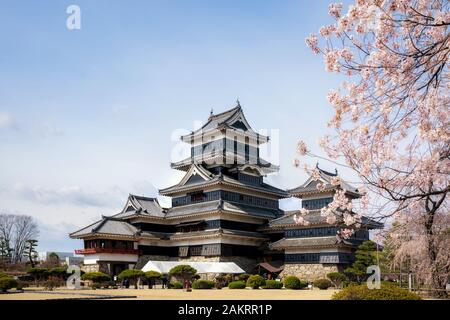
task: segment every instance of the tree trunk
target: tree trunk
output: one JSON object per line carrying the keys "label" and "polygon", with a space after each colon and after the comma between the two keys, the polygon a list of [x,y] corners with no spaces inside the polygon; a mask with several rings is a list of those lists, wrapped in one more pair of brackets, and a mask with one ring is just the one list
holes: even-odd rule
{"label": "tree trunk", "polygon": [[448,279],[444,279],[445,281],[442,280],[438,268],[438,263],[437,259],[438,253],[438,249],[436,246],[436,236],[433,229],[434,224],[435,220],[435,213],[445,198],[445,194],[438,202],[432,201],[430,197],[427,197],[426,206],[427,214],[425,223],[425,227],[427,235],[427,242],[428,258],[430,259],[431,279],[432,290],[431,295],[437,298],[447,298],[448,295],[445,289]]}

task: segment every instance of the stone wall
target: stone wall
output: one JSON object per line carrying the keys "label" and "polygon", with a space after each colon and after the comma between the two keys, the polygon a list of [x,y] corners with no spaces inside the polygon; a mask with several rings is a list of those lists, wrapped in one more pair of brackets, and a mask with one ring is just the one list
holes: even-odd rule
{"label": "stone wall", "polygon": [[193,256],[184,258],[180,257],[176,257],[175,256],[174,261],[184,262],[182,261],[189,262],[217,262],[221,261],[219,256],[206,257],[204,256]]}
{"label": "stone wall", "polygon": [[80,269],[84,272],[87,273],[94,272],[98,272],[99,270],[99,265],[97,264],[88,264],[90,265],[83,264]]}
{"label": "stone wall", "polygon": [[302,280],[308,281],[313,281],[320,278],[326,278],[327,273],[336,272],[340,272],[342,268],[335,264],[285,264],[284,269],[280,275],[283,278],[287,276],[292,275],[296,276]]}
{"label": "stone wall", "polygon": [[110,270],[109,272],[108,264],[104,262],[97,262],[97,264],[88,264],[90,265],[83,264],[80,269],[86,273],[93,272],[102,272],[108,274],[109,274]]}

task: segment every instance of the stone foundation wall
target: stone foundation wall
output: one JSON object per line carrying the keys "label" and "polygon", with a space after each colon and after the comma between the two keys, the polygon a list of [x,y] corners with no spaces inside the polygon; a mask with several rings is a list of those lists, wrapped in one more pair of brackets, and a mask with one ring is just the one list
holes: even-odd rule
{"label": "stone foundation wall", "polygon": [[280,275],[283,278],[287,276],[292,275],[296,276],[302,280],[308,281],[308,282],[316,280],[320,278],[326,278],[327,273],[336,272],[341,272],[342,268],[335,264],[285,264],[284,269]]}
{"label": "stone foundation wall", "polygon": [[193,256],[184,258],[177,257],[173,258],[173,261],[177,261],[181,262],[185,261],[186,262],[217,262],[221,261],[219,256],[206,257],[204,256]]}
{"label": "stone foundation wall", "polygon": [[90,265],[83,264],[80,269],[86,273],[93,272],[102,272],[108,274],[109,274],[109,271],[107,263],[101,262],[97,262],[97,264],[88,264]]}
{"label": "stone foundation wall", "polygon": [[87,273],[94,272],[98,272],[99,270],[99,265],[97,264],[88,264],[90,265],[83,264],[80,269],[84,272]]}

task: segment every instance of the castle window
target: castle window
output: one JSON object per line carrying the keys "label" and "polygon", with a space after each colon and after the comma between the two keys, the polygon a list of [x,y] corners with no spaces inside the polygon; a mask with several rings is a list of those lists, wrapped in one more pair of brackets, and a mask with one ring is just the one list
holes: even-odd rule
{"label": "castle window", "polygon": [[195,193],[191,194],[191,202],[198,202],[203,201],[204,195],[204,193],[202,192],[197,192],[199,193]]}

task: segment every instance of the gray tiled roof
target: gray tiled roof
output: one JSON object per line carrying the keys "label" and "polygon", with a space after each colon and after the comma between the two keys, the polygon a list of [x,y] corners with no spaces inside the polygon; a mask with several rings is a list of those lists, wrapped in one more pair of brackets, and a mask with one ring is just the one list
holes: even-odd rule
{"label": "gray tiled roof", "polygon": [[296,247],[304,247],[325,246],[329,246],[338,245],[340,240],[335,236],[331,236],[329,237],[325,237],[303,238],[284,238],[271,244],[270,247],[272,249],[280,249]]}
{"label": "gray tiled roof", "polygon": [[238,112],[241,112],[241,108],[240,106],[236,106],[236,107],[218,114],[212,115],[209,117],[208,121],[202,128],[204,131],[218,127],[220,124],[225,123]]}
{"label": "gray tiled roof", "polygon": [[288,197],[287,192],[283,190],[270,185],[265,183],[263,183],[259,186],[246,183],[237,180],[227,175],[221,174],[217,174],[212,177],[208,180],[203,181],[191,184],[184,186],[175,185],[164,189],[159,190],[161,194],[165,195],[169,195],[180,190],[203,187],[206,185],[213,183],[225,183],[232,184],[238,187],[250,188],[257,191],[274,193],[282,197]]}
{"label": "gray tiled roof", "polygon": [[[294,220],[294,215],[300,211],[290,211],[285,213],[285,215],[279,218],[269,221],[269,227],[279,227],[289,225],[294,225],[296,224]],[[303,217],[304,219],[312,224],[327,224],[326,217],[322,217],[319,210],[310,210],[309,214]],[[374,229],[378,228],[382,228],[383,224],[362,215],[361,219],[361,223],[363,227],[374,228]]]}
{"label": "gray tiled roof", "polygon": [[276,209],[269,209],[260,207],[256,207],[227,201],[215,200],[214,201],[204,202],[183,206],[175,207],[168,209],[166,217],[176,217],[200,213],[209,212],[220,210],[224,210],[237,213],[262,217],[273,218],[281,215],[283,211]]}
{"label": "gray tiled roof", "polygon": [[[336,173],[331,173],[320,168],[316,166],[319,172],[321,178],[325,183],[325,188],[322,192],[330,190],[333,190],[337,188],[344,189],[356,195],[359,195],[358,189],[357,189],[341,179],[340,185],[336,186],[331,184],[331,179],[337,176],[337,170]],[[317,187],[318,181],[311,181],[309,184],[307,180],[303,185],[299,186],[299,187],[288,190],[289,194],[293,195],[312,192],[318,192]]]}
{"label": "gray tiled roof", "polygon": [[[126,205],[121,212],[111,217],[117,218],[121,218],[123,219],[128,217],[135,216],[136,214],[153,216],[156,217],[165,217],[165,210],[160,205],[157,199],[148,197],[138,196],[130,194],[126,203]],[[134,209],[127,211],[130,204]]]}
{"label": "gray tiled roof", "polygon": [[270,185],[265,183],[263,183],[259,186],[246,183],[237,180],[230,177],[226,175],[223,175],[223,180],[230,183],[240,186],[247,187],[249,187],[253,189],[264,191],[268,191],[279,194],[280,196],[284,197],[288,197],[288,196],[287,192],[283,190]]}
{"label": "gray tiled roof", "polygon": [[175,233],[170,235],[170,238],[173,239],[187,238],[200,236],[221,235],[219,234],[232,235],[246,237],[251,237],[255,238],[266,239],[267,237],[261,233],[257,232],[238,230],[218,228],[216,229],[212,229],[192,232],[186,233]]}
{"label": "gray tiled roof", "polygon": [[252,206],[229,202],[227,201],[223,201],[223,209],[228,211],[258,216],[270,218],[274,218],[280,216],[283,212],[283,211],[276,209],[270,209],[259,207],[254,207]]}
{"label": "gray tiled roof", "polygon": [[102,219],[90,225],[69,235],[73,238],[85,236],[91,234],[109,234],[125,236],[134,236],[138,234],[138,229],[132,225],[124,221],[110,218],[104,216]]}
{"label": "gray tiled roof", "polygon": [[[245,119],[245,116],[239,103],[238,102],[237,106],[229,110],[216,114],[211,114],[208,119],[208,120],[202,127],[188,135],[182,136],[182,140],[189,142],[191,136],[201,133],[204,133],[209,131],[213,131],[222,127],[233,129],[233,124],[236,119]],[[247,122],[246,126],[247,126],[246,131],[253,135],[257,135],[261,141],[261,139],[268,141],[268,137],[261,135],[257,133],[252,129],[246,120],[243,122]]]}
{"label": "gray tiled roof", "polygon": [[203,202],[195,204],[185,206],[173,207],[168,209],[167,212],[166,217],[169,218],[169,217],[182,216],[206,212],[215,211],[219,209],[221,204],[220,205],[220,200],[214,200],[216,201]]}
{"label": "gray tiled roof", "polygon": [[[171,163],[171,168],[187,171],[189,170],[191,164],[218,163],[227,163],[230,161],[235,161],[243,167],[246,163],[245,157],[226,150],[225,154],[213,154],[209,153],[202,155],[199,157],[189,157],[184,159],[177,162]],[[264,172],[269,173],[277,172],[279,170],[279,166],[274,165],[266,160],[262,158],[258,158],[257,163],[251,163],[251,164],[259,166]]]}
{"label": "gray tiled roof", "polygon": [[[294,215],[300,211],[287,211],[283,216],[276,219],[272,220],[269,222],[269,226],[274,227],[288,225],[294,225],[296,224],[294,220]],[[312,224],[326,223],[326,218],[322,217],[320,214],[320,210],[311,210],[309,214],[305,216],[304,215],[304,219]]]}
{"label": "gray tiled roof", "polygon": [[225,229],[221,229],[223,234],[228,234],[242,236],[252,237],[265,239],[267,237],[261,233],[257,232],[248,231],[238,230]]}

